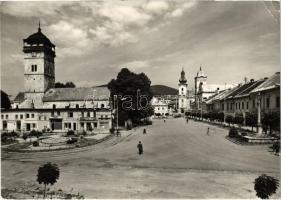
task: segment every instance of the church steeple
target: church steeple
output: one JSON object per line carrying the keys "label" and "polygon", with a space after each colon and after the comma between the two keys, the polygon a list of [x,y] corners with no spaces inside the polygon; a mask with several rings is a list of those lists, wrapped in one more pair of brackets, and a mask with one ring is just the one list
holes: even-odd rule
{"label": "church steeple", "polygon": [[181,83],[186,83],[187,81],[185,77],[185,73],[183,68],[182,67],[181,75],[179,81]]}
{"label": "church steeple", "polygon": [[40,21],[39,19],[38,33],[39,32],[41,32]]}

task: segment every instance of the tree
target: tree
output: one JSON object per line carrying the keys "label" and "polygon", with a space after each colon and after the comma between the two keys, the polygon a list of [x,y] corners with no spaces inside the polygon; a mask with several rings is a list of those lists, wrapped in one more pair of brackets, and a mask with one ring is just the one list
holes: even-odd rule
{"label": "tree", "polygon": [[247,112],[245,118],[245,124],[248,126],[252,127],[252,133],[253,131],[253,127],[256,126],[257,126],[257,114],[255,113],[251,113]]}
{"label": "tree", "polygon": [[26,143],[26,140],[28,136],[28,134],[24,133],[22,137]]}
{"label": "tree", "polygon": [[259,198],[264,199],[268,199],[269,197],[270,196],[275,193],[279,185],[279,180],[276,179],[270,176],[268,176],[265,174],[262,175],[255,179],[255,184],[254,188],[256,192],[256,194]]}
{"label": "tree", "polygon": [[219,122],[223,122],[224,118],[224,113],[223,112],[219,112],[217,115],[217,119]]}
{"label": "tree", "polygon": [[0,101],[1,105],[1,109],[7,109],[11,108],[11,105],[10,100],[8,96],[5,92],[1,90],[1,103]]}
{"label": "tree", "polygon": [[58,179],[60,174],[59,169],[56,164],[53,164],[49,162],[49,163],[42,165],[44,166],[39,167],[37,177],[37,182],[40,184],[44,184],[44,194],[43,198],[45,198],[46,192],[46,187],[48,184],[52,185],[57,182]]}
{"label": "tree", "polygon": [[229,127],[231,123],[232,124],[234,119],[233,116],[229,115],[227,115],[225,121],[225,122],[229,124]]}
{"label": "tree", "polygon": [[272,130],[280,130],[280,112],[276,111],[274,112],[264,113],[263,116],[262,120],[262,124],[269,127],[270,135],[272,132]]}
{"label": "tree", "polygon": [[64,88],[66,86],[62,83],[58,82],[55,83],[55,88]]}
{"label": "tree", "polygon": [[235,116],[233,120],[234,123],[240,126],[243,125],[244,119],[243,115],[241,114],[243,113],[238,113],[236,114],[235,115]]}
{"label": "tree", "polygon": [[[119,124],[124,124],[125,121],[129,119],[132,120],[133,123],[138,124],[140,123],[141,119],[149,117],[153,114],[153,109],[150,103],[152,97],[152,93],[150,89],[151,82],[147,76],[144,73],[136,74],[130,71],[126,68],[123,68],[118,74],[116,79],[112,79],[108,84],[108,87],[111,93],[111,98],[114,104],[119,103],[114,107],[118,106],[118,110]],[[116,95],[118,95],[116,99]]]}
{"label": "tree", "polygon": [[65,83],[56,82],[55,84],[55,88],[74,88],[77,86],[72,82],[67,82],[64,84]]}
{"label": "tree", "polygon": [[75,88],[76,87],[74,83],[72,82],[66,82],[65,84],[65,88]]}

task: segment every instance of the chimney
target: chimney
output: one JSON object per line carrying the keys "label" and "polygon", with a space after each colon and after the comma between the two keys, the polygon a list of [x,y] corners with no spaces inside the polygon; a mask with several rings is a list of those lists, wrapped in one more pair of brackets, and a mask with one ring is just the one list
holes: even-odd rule
{"label": "chimney", "polygon": [[247,83],[248,81],[247,77],[244,77],[244,82]]}

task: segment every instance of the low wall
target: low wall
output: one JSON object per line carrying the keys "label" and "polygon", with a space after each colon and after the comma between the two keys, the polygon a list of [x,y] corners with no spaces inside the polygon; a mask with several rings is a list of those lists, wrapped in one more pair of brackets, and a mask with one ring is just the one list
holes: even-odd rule
{"label": "low wall", "polygon": [[246,142],[256,144],[264,144],[277,142],[280,141],[276,138],[271,137],[269,138],[259,138],[247,136],[242,136],[242,137]]}

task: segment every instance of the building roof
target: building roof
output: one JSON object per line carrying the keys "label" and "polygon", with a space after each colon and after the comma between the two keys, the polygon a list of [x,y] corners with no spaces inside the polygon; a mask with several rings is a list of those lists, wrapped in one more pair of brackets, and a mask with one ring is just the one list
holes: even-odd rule
{"label": "building roof", "polygon": [[52,47],[56,47],[55,46],[41,31],[40,25],[39,24],[38,32],[35,33],[31,35],[27,38],[23,40],[25,42],[32,45],[33,44],[42,44],[47,45]]}
{"label": "building roof", "polygon": [[267,79],[261,84],[252,91],[250,92],[253,93],[259,92],[263,91],[273,89],[280,87],[280,72],[278,72],[276,73]]}
{"label": "building roof", "polygon": [[201,65],[200,68],[198,72],[197,71],[197,76],[195,77],[208,77],[206,76],[205,75],[203,71]]}
{"label": "building roof", "polygon": [[236,85],[233,84],[204,84],[201,86],[199,86],[203,88],[201,90],[204,92],[216,92],[218,90],[223,90],[227,89],[232,88]]}
{"label": "building roof", "polygon": [[238,95],[242,93],[250,87],[252,87],[252,85],[255,85],[257,81],[252,81],[247,83],[246,83],[237,87],[236,89],[231,92],[225,97],[228,99],[233,98]]}
{"label": "building roof", "polygon": [[110,92],[108,88],[106,87],[94,87],[84,88],[80,87],[82,88],[52,88],[45,92],[44,96],[43,97],[43,102],[62,101],[77,101],[96,100],[108,100],[110,97]]}
{"label": "building roof", "polygon": [[220,91],[219,93],[215,94],[208,99],[207,98],[206,104],[209,104],[213,102],[214,101],[223,99],[225,95],[227,95],[231,90],[232,89],[228,89],[226,90]]}
{"label": "building roof", "polygon": [[151,102],[152,106],[167,106],[169,105],[158,98],[154,97],[153,97]]}
{"label": "building roof", "polygon": [[183,69],[182,68],[181,75],[179,81],[181,83],[186,83],[187,81],[185,77],[185,73]]}
{"label": "building roof", "polygon": [[24,92],[19,92],[16,96],[13,101],[14,102],[20,103],[24,101],[25,97],[24,99]]}
{"label": "building roof", "polygon": [[234,97],[237,98],[244,97],[249,95],[252,90],[253,90],[260,85],[265,81],[265,79],[261,79],[257,81],[253,81],[255,82],[243,91]]}

